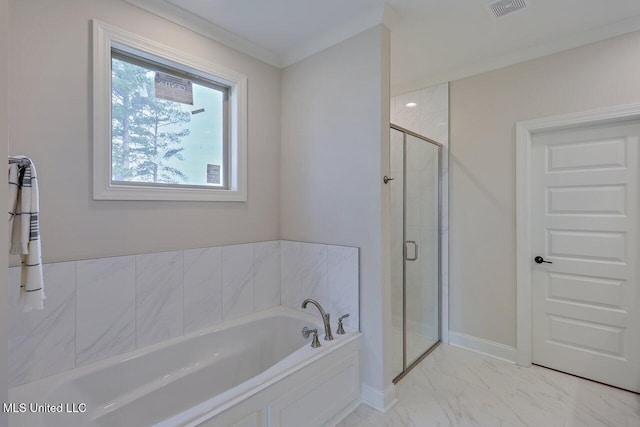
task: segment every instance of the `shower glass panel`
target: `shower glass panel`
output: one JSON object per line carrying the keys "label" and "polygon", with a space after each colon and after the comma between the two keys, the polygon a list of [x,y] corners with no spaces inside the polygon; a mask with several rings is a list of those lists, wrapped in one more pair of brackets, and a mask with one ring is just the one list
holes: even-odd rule
{"label": "shower glass panel", "polygon": [[405,145],[406,152],[405,185],[405,330],[406,363],[409,367],[439,340],[439,250],[439,190],[438,169],[439,147],[407,134]]}
{"label": "shower glass panel", "polygon": [[392,325],[393,335],[392,372],[394,379],[404,371],[404,344],[403,340],[404,322],[403,294],[404,278],[404,254],[403,250],[404,234],[404,134],[396,129],[391,129],[390,140],[390,173],[394,180],[390,181],[391,229],[391,262],[392,304]]}
{"label": "shower glass panel", "polygon": [[438,143],[396,126],[392,125],[390,137],[390,172],[394,180],[390,181],[391,229],[392,324],[394,334],[392,368],[393,375],[398,380],[440,340],[440,148]]}

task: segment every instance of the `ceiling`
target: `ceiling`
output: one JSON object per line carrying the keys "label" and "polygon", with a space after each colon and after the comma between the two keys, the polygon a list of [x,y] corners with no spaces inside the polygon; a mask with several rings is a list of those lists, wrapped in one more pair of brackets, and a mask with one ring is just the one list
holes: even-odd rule
{"label": "ceiling", "polygon": [[383,0],[325,0],[319,1],[297,0],[167,0],[167,1],[225,29],[281,55],[285,55],[299,44],[304,43],[344,23],[350,22],[369,10],[383,4]]}
{"label": "ceiling", "polygon": [[181,23],[194,19],[201,32],[277,66],[286,66],[375,25],[384,22],[391,30],[391,75],[393,92],[397,93],[463,77],[613,36],[640,29],[640,0],[526,0],[527,8],[498,19],[491,16],[487,6],[492,0],[357,0],[325,0],[321,1],[297,0],[126,0],[169,18],[180,15],[175,21]]}

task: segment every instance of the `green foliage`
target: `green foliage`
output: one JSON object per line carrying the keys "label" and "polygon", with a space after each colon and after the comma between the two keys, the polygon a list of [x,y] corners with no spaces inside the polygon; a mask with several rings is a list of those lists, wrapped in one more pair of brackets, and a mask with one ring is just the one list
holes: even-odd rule
{"label": "green foliage", "polygon": [[113,58],[112,63],[112,170],[114,180],[154,183],[186,183],[187,176],[178,168],[166,165],[168,161],[174,159],[183,160],[182,153],[184,149],[181,143],[183,137],[189,135],[189,129],[182,127],[191,120],[189,112],[183,110],[178,103],[155,98],[154,73],[142,67]]}

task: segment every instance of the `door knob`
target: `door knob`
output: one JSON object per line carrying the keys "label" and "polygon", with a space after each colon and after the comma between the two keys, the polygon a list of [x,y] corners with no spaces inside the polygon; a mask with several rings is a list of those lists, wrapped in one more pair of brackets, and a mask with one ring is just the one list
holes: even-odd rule
{"label": "door knob", "polygon": [[534,261],[538,264],[547,263],[551,264],[554,262],[546,261],[545,261],[543,257],[539,256],[536,256],[534,259]]}

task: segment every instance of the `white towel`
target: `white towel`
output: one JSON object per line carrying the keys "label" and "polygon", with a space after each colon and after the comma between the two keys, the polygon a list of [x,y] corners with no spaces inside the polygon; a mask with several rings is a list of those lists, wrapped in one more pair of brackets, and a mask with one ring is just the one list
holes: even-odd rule
{"label": "white towel", "polygon": [[[20,254],[22,265],[22,272],[19,303],[25,313],[34,309],[43,310],[43,301],[46,297],[43,290],[43,281],[39,224],[39,201],[36,169],[33,163],[27,159],[27,164],[23,166],[14,163],[9,165],[9,178],[8,182],[9,188],[9,222],[11,237],[10,254]],[[16,158],[27,158],[22,155]]]}

